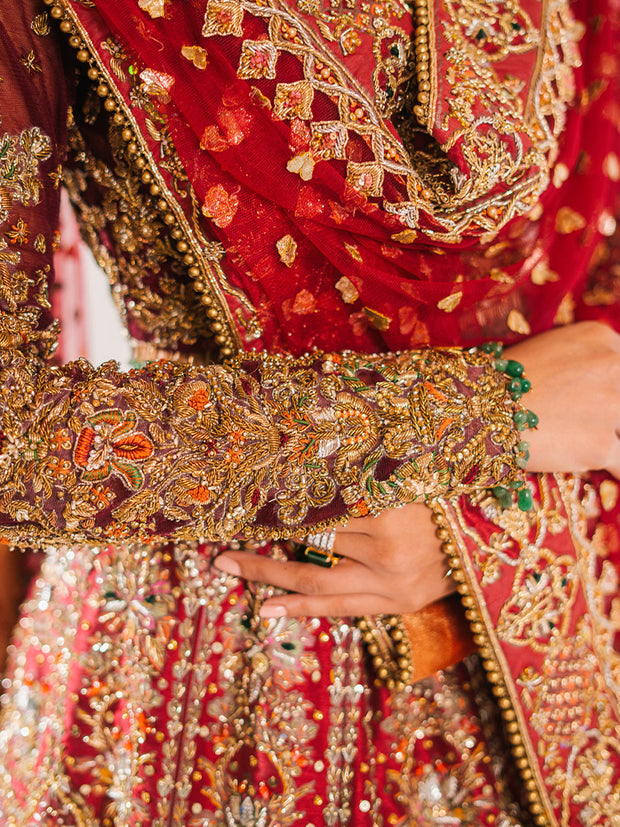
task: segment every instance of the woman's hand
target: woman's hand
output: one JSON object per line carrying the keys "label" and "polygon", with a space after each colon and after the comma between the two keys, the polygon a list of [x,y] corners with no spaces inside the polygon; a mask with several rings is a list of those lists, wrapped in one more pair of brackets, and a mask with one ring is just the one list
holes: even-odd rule
{"label": "woman's hand", "polygon": [[538,335],[506,350],[505,358],[516,359],[524,365],[525,375],[532,383],[532,389],[521,401],[539,417],[538,429],[524,431],[524,439],[530,443],[530,458],[526,470],[534,472],[585,472],[591,470],[605,469],[616,478],[620,477],[620,336],[607,326],[597,322],[582,322]]}
{"label": "woman's hand", "polygon": [[266,600],[261,609],[263,617],[300,616],[354,616],[413,612],[455,591],[454,582],[446,576],[448,564],[437,537],[430,510],[422,504],[412,504],[382,513],[378,516],[351,520],[348,525],[337,529],[334,552],[344,557],[335,567],[325,568],[306,562],[282,561],[243,552],[228,551],[214,561],[215,566],[231,574],[267,583],[293,593]]}

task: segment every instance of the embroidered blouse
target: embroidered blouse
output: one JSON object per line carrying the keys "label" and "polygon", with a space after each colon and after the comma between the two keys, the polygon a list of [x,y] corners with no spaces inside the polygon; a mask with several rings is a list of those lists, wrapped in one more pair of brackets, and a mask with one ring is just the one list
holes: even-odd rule
{"label": "embroidered blouse", "polygon": [[486,354],[454,349],[420,349],[389,356],[318,352],[296,358],[248,352],[221,366],[198,367],[161,360],[124,374],[111,364],[94,369],[83,360],[59,367],[50,364],[57,330],[50,312],[51,266],[65,138],[66,89],[56,83],[60,58],[55,40],[41,37],[48,24],[28,3],[18,13],[31,20],[16,28],[4,14],[0,97],[2,116],[2,219],[0,357],[2,412],[0,444],[0,525],[9,540],[33,546],[60,537],[91,541],[130,537],[230,537],[237,534],[286,535],[429,496],[484,487],[515,473],[519,433],[512,419],[515,408],[503,377]]}

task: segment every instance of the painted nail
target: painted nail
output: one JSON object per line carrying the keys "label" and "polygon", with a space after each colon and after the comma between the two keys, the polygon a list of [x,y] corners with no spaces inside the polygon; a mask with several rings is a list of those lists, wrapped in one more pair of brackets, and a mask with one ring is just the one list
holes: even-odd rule
{"label": "painted nail", "polygon": [[268,603],[263,605],[260,609],[259,613],[261,617],[270,618],[278,618],[286,616],[287,612],[285,606],[278,604],[274,604]]}
{"label": "painted nail", "polygon": [[241,575],[241,569],[238,563],[225,555],[218,555],[213,562],[215,567],[229,574],[237,576]]}

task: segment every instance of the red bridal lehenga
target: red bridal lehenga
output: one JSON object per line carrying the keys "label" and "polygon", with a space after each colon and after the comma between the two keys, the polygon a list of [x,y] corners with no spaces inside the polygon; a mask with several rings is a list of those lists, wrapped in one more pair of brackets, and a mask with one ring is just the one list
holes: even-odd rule
{"label": "red bridal lehenga", "polygon": [[[0,221],[0,527],[7,540],[42,557],[10,649],[0,735],[0,812],[5,825],[173,825],[237,827],[439,825],[615,825],[620,823],[619,697],[618,484],[605,476],[527,476],[534,509],[500,508],[488,488],[519,476],[520,435],[513,422],[516,405],[491,358],[474,347],[488,340],[508,342],[589,317],[617,325],[619,257],[615,215],[620,174],[616,0],[415,1],[358,2],[214,0],[29,0],[3,6],[0,16]],[[354,620],[259,619],[258,609],[270,590],[213,572],[210,561],[226,541],[280,557],[289,553],[285,538],[425,497],[434,510],[480,654],[393,692],[382,685]],[[57,332],[49,301],[62,167],[84,234],[108,275],[142,366],[125,373],[80,361],[50,366]]]}

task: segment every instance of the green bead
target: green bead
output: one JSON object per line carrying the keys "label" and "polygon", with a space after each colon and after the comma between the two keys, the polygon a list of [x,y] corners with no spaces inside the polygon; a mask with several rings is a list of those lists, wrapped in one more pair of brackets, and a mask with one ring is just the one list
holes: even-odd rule
{"label": "green bead", "polygon": [[539,423],[539,417],[532,411],[528,410],[526,416],[527,414],[527,428],[536,428]]}
{"label": "green bead", "polygon": [[500,343],[496,342],[487,342],[482,345],[480,349],[485,353],[494,355],[498,358],[501,357],[503,351],[503,347]]}
{"label": "green bead", "polygon": [[514,393],[515,392],[520,392],[523,390],[521,380],[518,378],[516,378],[511,380],[508,386],[510,391]]}
{"label": "green bead", "polygon": [[532,509],[533,505],[533,498],[531,492],[528,488],[524,487],[519,492],[517,498],[517,502],[518,508],[522,511],[528,511]]}
{"label": "green bead", "polygon": [[503,486],[495,486],[492,490],[492,494],[494,495],[498,502],[501,508],[506,509],[511,508],[513,504],[513,498],[511,492]]}
{"label": "green bead", "polygon": [[514,479],[516,480],[512,480],[509,484],[512,489],[516,491],[520,490],[522,488],[523,484],[522,480],[518,479]]}
{"label": "green bead", "polygon": [[530,391],[532,386],[531,385],[531,381],[526,378],[522,377],[520,380],[521,384],[521,389],[523,393],[526,393]]}
{"label": "green bead", "polygon": [[519,362],[515,360],[507,360],[505,371],[509,376],[514,377],[519,377],[523,375],[524,369],[523,365]]}
{"label": "green bead", "polygon": [[507,360],[498,358],[495,362],[495,369],[501,372],[505,372],[507,367],[508,362]]}
{"label": "green bead", "polygon": [[513,415],[513,420],[520,429],[524,428],[528,420],[527,413],[522,410],[517,410]]}
{"label": "green bead", "polygon": [[523,394],[521,391],[512,391],[511,396],[513,400],[514,401],[518,401],[522,398]]}
{"label": "green bead", "polygon": [[527,462],[529,458],[529,454],[528,456],[520,455],[515,460],[517,465],[521,470],[525,470],[527,466]]}
{"label": "green bead", "polygon": [[525,441],[520,441],[516,447],[517,455],[526,462],[528,461],[530,456],[529,449],[529,443]]}

